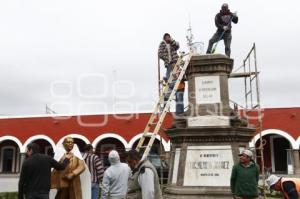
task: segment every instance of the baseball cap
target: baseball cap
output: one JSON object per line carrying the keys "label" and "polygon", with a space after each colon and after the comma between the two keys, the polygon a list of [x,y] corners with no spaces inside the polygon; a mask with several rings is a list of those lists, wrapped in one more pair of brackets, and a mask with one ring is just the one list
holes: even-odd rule
{"label": "baseball cap", "polygon": [[247,149],[243,150],[239,155],[240,156],[244,154],[245,155],[246,155],[251,158],[253,157],[253,155],[252,151],[251,151]]}
{"label": "baseball cap", "polygon": [[275,175],[270,175],[266,181],[267,184],[269,188],[273,185],[275,185],[281,178]]}

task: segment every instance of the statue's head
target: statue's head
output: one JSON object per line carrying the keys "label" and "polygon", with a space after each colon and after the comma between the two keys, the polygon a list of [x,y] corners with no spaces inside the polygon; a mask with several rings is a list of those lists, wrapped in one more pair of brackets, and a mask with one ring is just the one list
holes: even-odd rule
{"label": "statue's head", "polygon": [[73,149],[74,145],[74,139],[71,137],[66,137],[63,142],[63,145],[66,151],[69,152]]}

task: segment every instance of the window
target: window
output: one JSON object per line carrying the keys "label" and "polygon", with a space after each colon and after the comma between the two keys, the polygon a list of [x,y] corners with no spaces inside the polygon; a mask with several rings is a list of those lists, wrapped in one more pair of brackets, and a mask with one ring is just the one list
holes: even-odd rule
{"label": "window", "polygon": [[103,164],[105,167],[109,167],[110,165],[110,163],[108,159],[108,155],[111,150],[115,150],[116,146],[115,144],[105,144],[101,145],[101,156],[100,156],[102,160]]}
{"label": "window", "polygon": [[1,169],[0,171],[4,173],[7,173],[14,172],[15,168],[15,147],[7,146],[8,147],[3,147],[1,151]]}

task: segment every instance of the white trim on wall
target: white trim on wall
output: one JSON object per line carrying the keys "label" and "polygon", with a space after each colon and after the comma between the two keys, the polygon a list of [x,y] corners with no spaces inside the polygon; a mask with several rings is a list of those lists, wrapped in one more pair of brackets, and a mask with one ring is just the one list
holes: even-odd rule
{"label": "white trim on wall", "polygon": [[126,140],[121,136],[117,134],[113,133],[107,133],[103,134],[97,137],[92,143],[92,144],[95,149],[99,142],[100,142],[105,139],[109,138],[113,138],[116,139],[121,142],[126,150],[130,147],[129,146]]}
{"label": "white trim on wall", "polygon": [[[170,151],[170,140],[168,143],[163,139],[165,138],[161,138],[160,135],[156,135],[156,139],[159,141],[162,140],[162,144],[164,148],[165,151]],[[143,133],[141,133],[135,136],[130,140],[128,144],[130,150],[133,147],[134,143],[142,137]]]}
{"label": "white trim on wall", "polygon": [[[274,134],[279,135],[285,138],[289,141],[292,148],[293,149],[299,149],[299,144],[300,142],[299,138],[298,137],[297,141],[294,138],[288,133],[278,129],[268,129],[266,130],[265,130],[261,132],[262,136],[262,137],[269,134]],[[256,134],[250,143],[249,141],[249,146],[251,147],[255,147],[255,143],[259,140],[260,136],[258,133],[257,136]],[[298,140],[299,140],[299,143],[297,142]]]}
{"label": "white trim on wall", "polygon": [[28,144],[37,140],[45,140],[49,142],[53,149],[56,147],[56,146],[53,140],[49,137],[45,135],[39,134],[41,135],[36,135],[31,137],[27,139],[25,143],[23,145],[21,151],[21,153],[25,153],[26,152],[26,148]]}
{"label": "white trim on wall", "polygon": [[6,141],[10,140],[11,141],[15,142],[18,146],[21,151],[22,145],[21,141],[17,138],[13,136],[3,136],[1,137],[0,138],[0,143]]}

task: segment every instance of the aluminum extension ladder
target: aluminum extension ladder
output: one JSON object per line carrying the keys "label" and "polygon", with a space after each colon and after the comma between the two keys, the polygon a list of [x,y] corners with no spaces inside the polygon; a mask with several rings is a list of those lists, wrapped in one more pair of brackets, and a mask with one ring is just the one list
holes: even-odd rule
{"label": "aluminum extension ladder", "polygon": [[[157,135],[161,128],[161,126],[170,107],[170,105],[177,91],[178,87],[184,76],[192,56],[194,55],[192,51],[186,54],[181,53],[171,73],[167,83],[165,85],[153,112],[145,128],[137,146],[136,151],[144,150],[143,153],[142,160],[144,160],[148,155],[151,149]],[[150,138],[150,139],[147,145],[144,145],[146,138]],[[168,93],[169,95],[168,99],[165,103],[164,98]],[[187,56],[186,60],[182,59]],[[172,90],[170,94],[171,88]]]}

